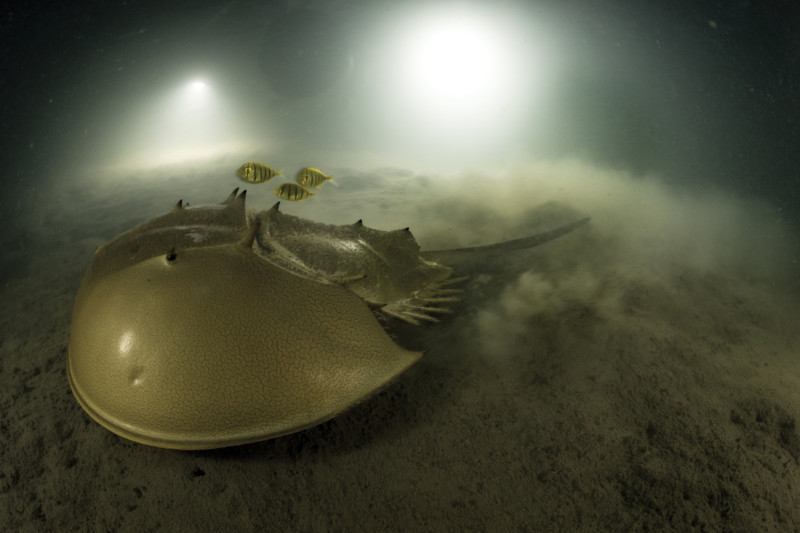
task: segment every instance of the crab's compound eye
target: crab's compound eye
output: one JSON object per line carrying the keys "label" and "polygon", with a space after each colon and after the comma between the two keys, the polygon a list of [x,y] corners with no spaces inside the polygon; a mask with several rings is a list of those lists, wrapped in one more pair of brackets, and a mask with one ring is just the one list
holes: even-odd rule
{"label": "crab's compound eye", "polygon": [[172,262],[176,260],[177,259],[177,255],[174,248],[167,253],[166,258],[167,261]]}

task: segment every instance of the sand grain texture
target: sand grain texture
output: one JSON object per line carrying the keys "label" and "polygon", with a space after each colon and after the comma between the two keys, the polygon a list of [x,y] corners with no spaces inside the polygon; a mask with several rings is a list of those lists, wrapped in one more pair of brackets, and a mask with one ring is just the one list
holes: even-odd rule
{"label": "sand grain texture", "polygon": [[783,287],[698,265],[696,261],[650,262],[619,253],[627,244],[594,213],[593,228],[534,250],[517,252],[503,262],[516,265],[502,277],[497,264],[471,279],[458,314],[437,328],[399,328],[399,340],[428,348],[424,358],[383,392],[322,426],[263,443],[205,452],[179,452],[147,447],[118,438],[89,419],[69,392],[65,367],[72,299],[95,246],[142,218],[139,208],[148,204],[156,215],[173,203],[171,186],[130,199],[129,209],[98,199],[91,217],[80,217],[66,207],[54,214],[59,234],[38,233],[27,249],[26,268],[14,270],[2,289],[3,314],[0,319],[0,530],[218,531],[255,529],[317,531],[622,531],[646,529],[684,531],[796,531],[800,526],[800,440],[796,423],[800,408],[800,364],[796,308]]}

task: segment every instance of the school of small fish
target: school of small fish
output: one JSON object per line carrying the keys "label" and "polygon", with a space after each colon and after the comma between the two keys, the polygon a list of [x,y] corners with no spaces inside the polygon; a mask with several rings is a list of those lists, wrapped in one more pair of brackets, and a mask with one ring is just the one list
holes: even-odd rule
{"label": "school of small fish", "polygon": [[[309,188],[320,188],[325,182],[334,180],[332,176],[324,174],[321,170],[311,167],[304,167],[297,174],[295,178],[296,183],[285,183],[275,188],[274,192],[276,196],[284,200],[293,201],[302,201],[316,194]],[[280,170],[276,170],[268,165],[256,162],[249,162],[244,164],[237,170],[237,174],[241,179],[253,183],[263,183],[276,176],[284,174]]]}

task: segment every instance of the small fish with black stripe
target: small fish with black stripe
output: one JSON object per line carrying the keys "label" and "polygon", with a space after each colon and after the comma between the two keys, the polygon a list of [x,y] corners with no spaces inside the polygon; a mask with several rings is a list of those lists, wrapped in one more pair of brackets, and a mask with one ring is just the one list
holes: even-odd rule
{"label": "small fish with black stripe", "polygon": [[316,194],[302,186],[294,183],[286,183],[277,187],[274,191],[275,195],[282,199],[292,201],[302,201]]}
{"label": "small fish with black stripe", "polygon": [[265,164],[256,162],[249,162],[242,165],[237,171],[237,175],[244,180],[253,183],[263,183],[278,175],[283,175],[282,171],[277,170]]}
{"label": "small fish with black stripe", "polygon": [[327,181],[332,181],[333,177],[325,174],[318,169],[311,167],[305,167],[299,171],[296,177],[297,183],[304,187],[319,188]]}

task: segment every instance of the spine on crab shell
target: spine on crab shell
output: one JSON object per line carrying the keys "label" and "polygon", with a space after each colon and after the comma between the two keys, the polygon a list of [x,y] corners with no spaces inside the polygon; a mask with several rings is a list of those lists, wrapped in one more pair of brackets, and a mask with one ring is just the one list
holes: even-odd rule
{"label": "spine on crab shell", "polygon": [[256,219],[250,227],[249,227],[247,232],[244,236],[239,242],[240,245],[247,249],[252,249],[253,244],[255,240],[257,234],[260,228],[261,223],[260,219]]}
{"label": "spine on crab shell", "polygon": [[400,229],[394,230],[390,232],[391,234],[400,236],[404,238],[411,237],[413,240],[413,235],[411,232],[409,227],[408,227]]}
{"label": "spine on crab shell", "polygon": [[417,306],[416,309],[422,311],[429,313],[436,313],[451,314],[454,312],[450,309],[441,307]]}
{"label": "spine on crab shell", "polygon": [[[462,276],[453,278],[449,278],[439,282],[438,286],[441,287],[446,285],[450,285],[460,283],[469,279],[469,276]],[[439,293],[454,292],[461,292],[461,289],[439,289]]]}
{"label": "spine on crab shell", "polygon": [[[220,214],[219,222],[225,225],[236,226],[246,224],[246,190],[244,190],[232,199],[223,204],[223,207]],[[236,190],[230,195],[232,196],[235,194]]]}
{"label": "spine on crab shell", "polygon": [[228,196],[222,203],[224,204],[228,204],[232,202],[236,198],[239,188],[240,187],[236,187]]}

